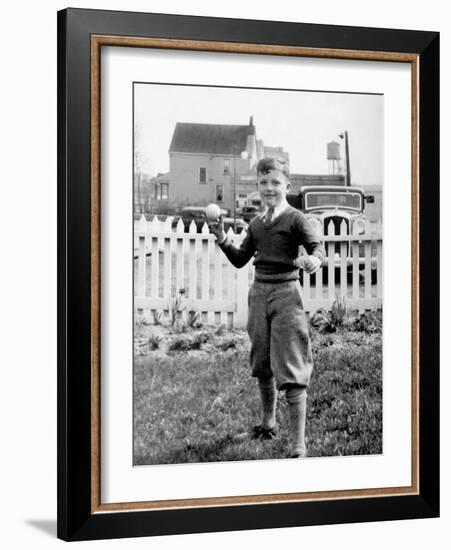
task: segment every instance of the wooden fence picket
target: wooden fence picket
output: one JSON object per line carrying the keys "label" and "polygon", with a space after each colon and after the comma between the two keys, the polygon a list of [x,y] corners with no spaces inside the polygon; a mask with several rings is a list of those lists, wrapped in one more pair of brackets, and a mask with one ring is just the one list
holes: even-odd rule
{"label": "wooden fence picket", "polygon": [[138,267],[138,289],[137,287],[138,295],[146,295],[146,235],[144,234],[139,236],[139,244]]}
{"label": "wooden fence picket", "polygon": [[188,296],[190,300],[195,300],[196,298],[197,267],[196,248],[196,242],[195,238],[192,238],[192,234],[189,230],[188,253],[188,273],[189,277],[188,282]]}
{"label": "wooden fence picket", "polygon": [[164,238],[164,253],[163,264],[164,268],[163,275],[163,296],[170,296],[173,294],[172,287],[172,238]]}
{"label": "wooden fence picket", "polygon": [[352,300],[358,300],[360,296],[360,277],[359,262],[360,246],[359,241],[353,241],[352,244]]}
{"label": "wooden fence picket", "polygon": [[[376,275],[377,281],[376,294],[378,300],[382,301],[383,275],[383,253],[382,240],[376,240],[376,256],[377,260],[376,267]],[[376,234],[382,235],[382,222],[380,219],[377,223],[375,228]]]}
{"label": "wooden fence picket", "polygon": [[377,282],[376,293],[378,300],[382,300],[383,273],[383,258],[382,241],[377,241],[377,261],[376,274]]}
{"label": "wooden fence picket", "polygon": [[[230,262],[227,262],[226,267],[226,296],[228,300],[235,300],[235,269]],[[238,244],[236,237],[231,227],[230,226],[226,237],[236,244]]]}
{"label": "wooden fence picket", "polygon": [[[215,282],[214,275],[215,249],[215,237],[212,235],[209,236],[207,249],[208,261],[207,265],[209,276],[209,287],[207,299],[211,301],[214,300],[214,286]],[[211,309],[208,313],[208,324],[215,324],[215,312]]]}
{"label": "wooden fence picket", "polygon": [[[198,242],[201,252],[201,279],[200,296],[203,301],[208,301],[210,298],[210,271],[209,246],[210,235],[208,227],[206,223],[204,223],[201,233],[204,238]],[[202,310],[201,314],[203,323],[208,321],[208,313]]]}
{"label": "wooden fence picket", "polygon": [[365,299],[371,299],[371,241],[365,241],[365,257],[364,280],[364,286],[365,290],[364,295]]}
{"label": "wooden fence picket", "polygon": [[[350,242],[341,241],[340,244],[340,298],[346,298],[347,294],[347,271],[348,249],[352,248]],[[340,236],[344,238],[347,234],[347,225],[344,219],[340,225]]]}
{"label": "wooden fence picket", "polygon": [[159,256],[158,241],[158,237],[153,234],[150,235],[151,247],[151,269],[150,292],[150,296],[156,298],[158,297],[159,273]]}
{"label": "wooden fence picket", "polygon": [[315,294],[315,298],[317,302],[321,302],[323,298],[323,272],[322,268],[316,271],[315,276],[316,276],[315,283],[315,287],[316,291]]}
{"label": "wooden fence picket", "polygon": [[[330,242],[325,244],[327,266],[328,293],[329,302],[330,300],[332,303],[335,298],[335,242]],[[331,219],[326,229],[326,233],[330,236],[335,236],[335,227]]]}

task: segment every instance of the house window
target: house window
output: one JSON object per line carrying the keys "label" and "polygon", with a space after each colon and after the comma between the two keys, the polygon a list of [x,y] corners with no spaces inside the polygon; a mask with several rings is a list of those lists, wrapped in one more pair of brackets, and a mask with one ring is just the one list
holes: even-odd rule
{"label": "house window", "polygon": [[216,201],[218,202],[222,202],[223,200],[223,185],[219,184],[221,185],[216,185]]}
{"label": "house window", "polygon": [[169,184],[167,183],[162,183],[160,189],[160,199],[163,200],[168,200],[168,190]]}
{"label": "house window", "polygon": [[157,183],[155,186],[155,200],[168,200],[168,190],[169,184],[167,183]]}
{"label": "house window", "polygon": [[230,159],[224,159],[223,170],[223,174],[225,175],[229,175],[230,173]]}
{"label": "house window", "polygon": [[200,167],[199,178],[199,183],[204,184],[206,183],[206,168],[204,167]]}

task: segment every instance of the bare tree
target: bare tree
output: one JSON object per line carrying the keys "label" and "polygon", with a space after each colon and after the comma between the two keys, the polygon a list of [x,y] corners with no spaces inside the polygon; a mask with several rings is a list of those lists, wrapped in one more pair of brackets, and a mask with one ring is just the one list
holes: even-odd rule
{"label": "bare tree", "polygon": [[143,198],[143,191],[142,187],[143,177],[143,163],[144,163],[142,151],[142,133],[138,122],[135,121],[134,128],[134,210],[138,213],[143,213],[145,210]]}

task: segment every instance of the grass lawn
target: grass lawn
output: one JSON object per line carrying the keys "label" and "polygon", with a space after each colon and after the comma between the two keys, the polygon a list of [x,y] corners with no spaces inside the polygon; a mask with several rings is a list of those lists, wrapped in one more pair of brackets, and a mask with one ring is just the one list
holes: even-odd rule
{"label": "grass lawn", "polygon": [[[173,328],[151,325],[138,328],[134,370],[134,465],[285,458],[288,447],[288,414],[284,392],[279,393],[277,417],[281,430],[276,440],[267,442],[247,441],[235,441],[233,437],[260,422],[260,405],[258,387],[255,379],[250,376],[248,360],[249,344],[245,331],[220,329],[209,327],[181,332]],[[346,330],[324,335],[313,329],[312,335],[315,363],[314,372],[308,394],[308,414],[306,432],[309,457],[382,453],[382,342],[380,329],[370,334],[362,331]]]}

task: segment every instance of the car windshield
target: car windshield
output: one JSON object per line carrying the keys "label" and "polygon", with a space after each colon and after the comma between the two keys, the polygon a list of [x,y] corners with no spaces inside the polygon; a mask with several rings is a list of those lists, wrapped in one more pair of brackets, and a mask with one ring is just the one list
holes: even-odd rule
{"label": "car windshield", "polygon": [[200,209],[201,210],[191,210],[185,209],[187,210],[182,210],[182,215],[188,217],[188,216],[195,217],[200,217],[204,215],[204,210]]}
{"label": "car windshield", "polygon": [[358,210],[362,210],[362,204],[361,195],[358,193],[323,192],[322,192],[308,192],[305,196],[306,209],[332,207],[348,208]]}

